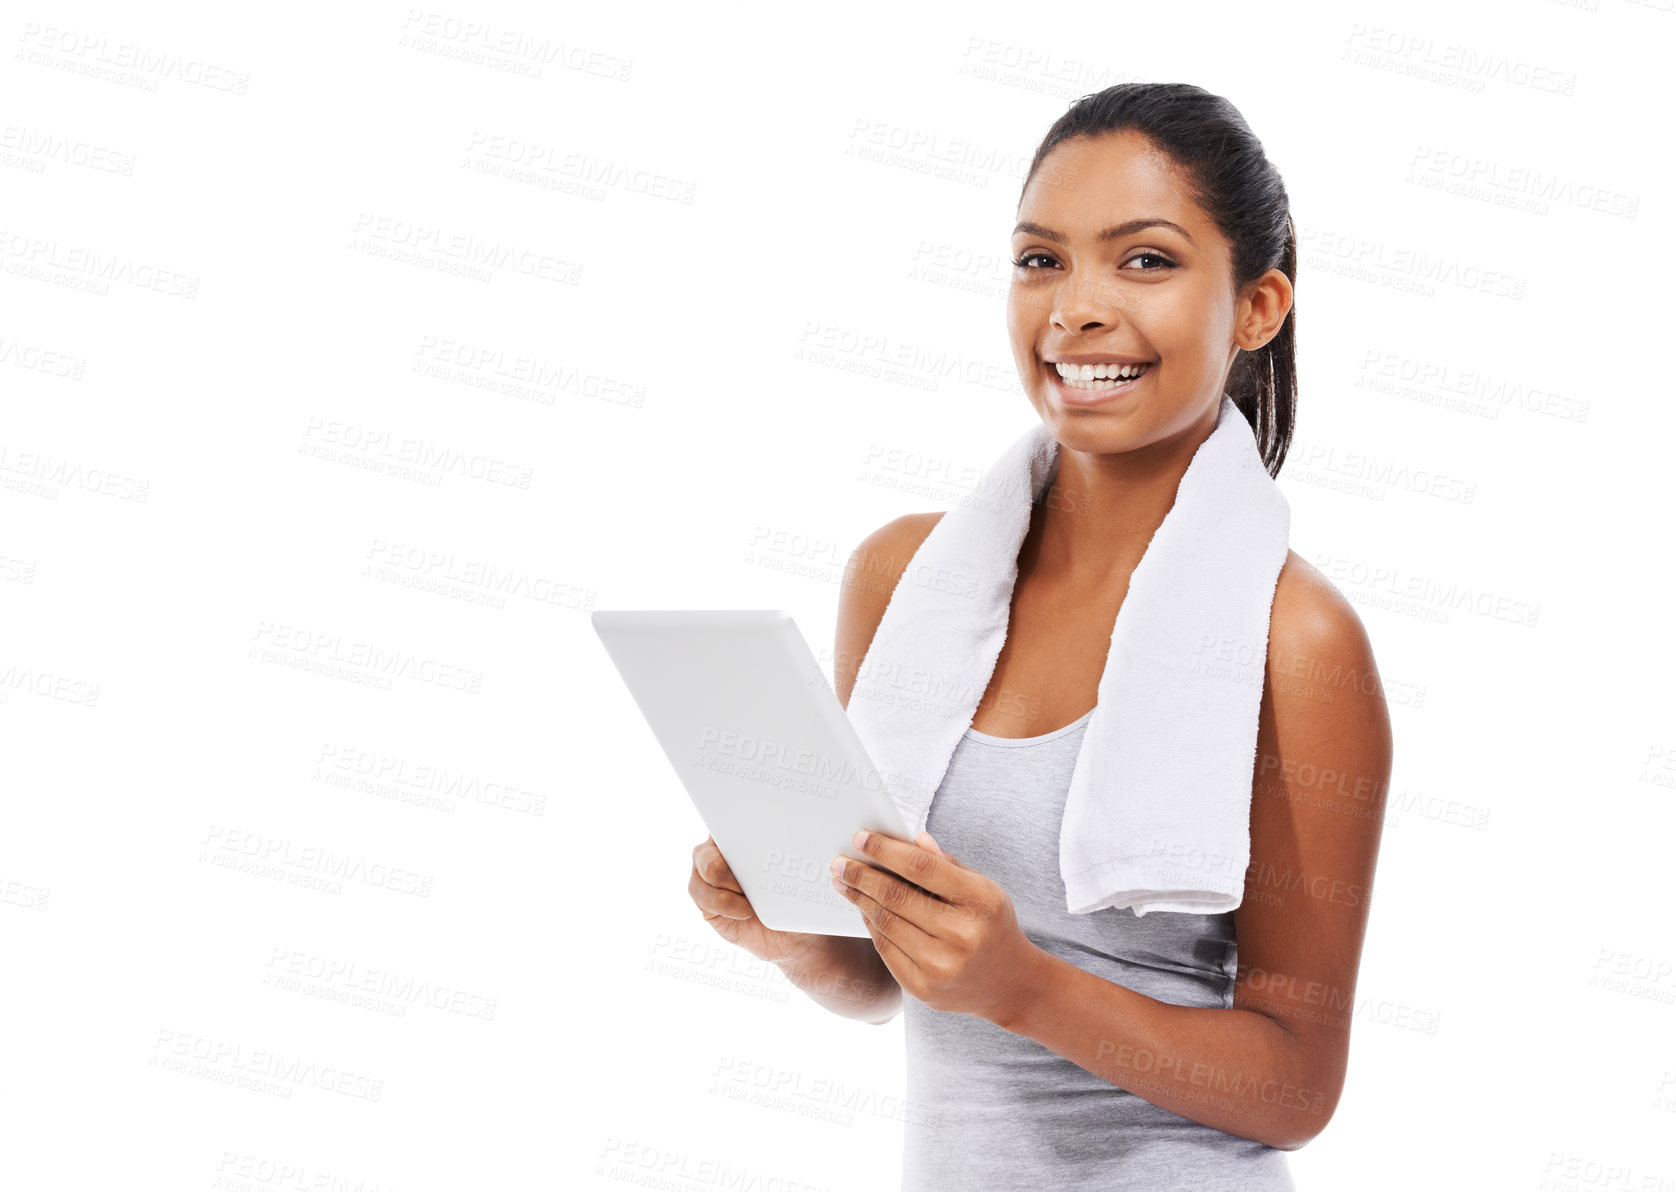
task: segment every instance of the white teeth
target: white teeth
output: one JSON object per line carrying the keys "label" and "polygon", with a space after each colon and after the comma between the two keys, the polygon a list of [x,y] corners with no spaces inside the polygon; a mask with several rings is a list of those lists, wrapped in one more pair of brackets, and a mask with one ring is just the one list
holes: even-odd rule
{"label": "white teeth", "polygon": [[1109,385],[1096,386],[1090,382],[1099,381],[1123,381],[1139,376],[1148,368],[1148,364],[1122,364],[1110,363],[1077,365],[1073,364],[1055,363],[1055,367],[1062,379],[1075,388],[1113,387]]}

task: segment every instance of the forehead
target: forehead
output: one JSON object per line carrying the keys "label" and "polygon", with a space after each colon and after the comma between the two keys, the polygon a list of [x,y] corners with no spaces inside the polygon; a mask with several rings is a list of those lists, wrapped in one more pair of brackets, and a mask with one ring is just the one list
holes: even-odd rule
{"label": "forehead", "polygon": [[1129,131],[1092,137],[1075,137],[1057,144],[1045,157],[1022,197],[1018,218],[1068,233],[1074,240],[1085,238],[1112,224],[1138,217],[1161,217],[1183,225],[1201,245],[1207,242],[1201,232],[1214,232],[1214,225],[1193,199],[1186,174],[1172,158],[1139,133]]}

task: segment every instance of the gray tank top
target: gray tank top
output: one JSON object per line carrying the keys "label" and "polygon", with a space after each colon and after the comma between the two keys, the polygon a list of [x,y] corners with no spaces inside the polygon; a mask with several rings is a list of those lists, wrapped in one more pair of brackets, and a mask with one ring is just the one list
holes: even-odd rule
{"label": "gray tank top", "polygon": [[[1031,1192],[1083,1190],[1290,1192],[1294,1188],[1285,1151],[1229,1134],[1168,1111],[1089,1072],[1026,1036],[1012,1034],[977,1016],[936,1011],[904,992],[907,1099],[903,1192]],[[1021,927],[1036,945],[1078,967],[1152,998],[1182,1006],[1231,1007],[1236,956],[1232,911],[1212,916],[1159,912],[1140,917],[1114,907],[1083,915],[1068,913],[1057,839],[1074,765],[1091,711],[1073,724],[1044,735],[1014,740],[969,730],[957,745],[931,807],[926,827],[941,845],[1009,890]]]}

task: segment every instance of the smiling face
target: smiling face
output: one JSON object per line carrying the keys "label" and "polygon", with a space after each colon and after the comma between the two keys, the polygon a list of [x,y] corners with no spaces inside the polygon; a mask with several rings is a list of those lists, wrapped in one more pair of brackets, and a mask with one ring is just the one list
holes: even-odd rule
{"label": "smiling face", "polygon": [[[1174,161],[1138,133],[1127,132],[1069,139],[1052,148],[1023,194],[1011,243],[1014,266],[1007,307],[1009,336],[1025,393],[1056,439],[1077,450],[1105,453],[1130,450],[1213,427],[1230,366],[1237,351],[1235,324],[1242,313],[1232,286],[1230,245],[1191,196]],[[1141,365],[1135,380],[1100,379],[1112,370],[1099,369],[1091,379],[1065,381],[1054,363]]]}

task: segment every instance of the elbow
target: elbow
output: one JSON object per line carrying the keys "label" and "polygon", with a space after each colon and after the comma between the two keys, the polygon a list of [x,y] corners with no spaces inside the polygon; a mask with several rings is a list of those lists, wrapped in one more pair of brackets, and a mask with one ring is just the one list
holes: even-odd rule
{"label": "elbow", "polygon": [[1345,1069],[1341,1058],[1326,1064],[1303,1065],[1308,1071],[1294,1067],[1285,1084],[1280,1086],[1274,1104],[1282,1109],[1268,1119],[1268,1137],[1261,1140],[1275,1149],[1290,1152],[1300,1150],[1324,1131],[1336,1112],[1344,1087]]}
{"label": "elbow", "polygon": [[1294,1152],[1300,1150],[1315,1138],[1321,1131],[1317,1129],[1306,1133],[1296,1133],[1280,1139],[1272,1141],[1267,1144],[1275,1149],[1287,1152]]}
{"label": "elbow", "polygon": [[872,1025],[883,1026],[895,1021],[904,1008],[904,1004],[900,987],[898,986],[885,1009],[877,1015],[866,1020]]}
{"label": "elbow", "polygon": [[1282,1123],[1261,1140],[1266,1145],[1281,1151],[1292,1152],[1300,1150],[1317,1137],[1325,1129],[1331,1113],[1321,1117],[1301,1116]]}
{"label": "elbow", "polygon": [[1276,1149],[1290,1152],[1300,1150],[1324,1131],[1336,1111],[1340,1090],[1336,1088],[1330,1092],[1323,1091],[1307,1095],[1303,1101],[1293,1104],[1293,1110],[1279,1126],[1275,1136],[1264,1141]]}

